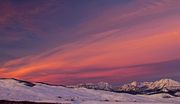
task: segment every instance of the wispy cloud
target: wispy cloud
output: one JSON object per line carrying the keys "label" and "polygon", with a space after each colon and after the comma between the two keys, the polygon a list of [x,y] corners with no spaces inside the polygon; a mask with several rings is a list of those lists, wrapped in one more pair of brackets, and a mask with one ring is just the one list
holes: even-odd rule
{"label": "wispy cloud", "polygon": [[[171,60],[179,59],[175,62],[179,63],[180,55],[180,49],[178,49],[180,42],[180,29],[179,31],[180,23],[180,14],[178,13],[180,1],[169,1],[163,0],[157,1],[137,1],[129,2],[127,5],[121,6],[116,5],[115,7],[107,8],[99,14],[99,12],[93,12],[97,16],[90,16],[84,19],[75,25],[74,29],[70,28],[62,28],[63,32],[55,27],[56,32],[53,30],[46,32],[41,24],[34,26],[34,20],[28,21],[20,16],[25,30],[38,34],[39,38],[49,37],[53,33],[49,40],[44,43],[39,46],[45,45],[59,37],[70,34],[74,35],[68,35],[73,37],[72,41],[66,42],[62,45],[61,41],[55,41],[56,45],[53,47],[47,44],[46,51],[39,51],[34,54],[25,55],[20,58],[10,60],[1,65],[0,72],[2,77],[11,77],[22,78],[37,81],[49,81],[57,78],[56,82],[71,83],[76,83],[85,80],[91,79],[91,81],[95,81],[104,79],[114,81],[122,79],[126,80],[129,78],[138,78],[138,76],[146,77],[148,75],[154,75],[153,77],[160,76],[155,74],[164,71],[163,75],[173,76],[174,72],[169,72],[169,68],[177,67],[173,69],[177,72],[179,66],[172,64]],[[44,12],[52,7],[49,5],[36,8],[32,15],[38,14],[39,12],[45,15]],[[54,20],[49,23],[55,28]],[[44,49],[38,46],[39,50],[43,50]],[[56,8],[52,13],[59,9]],[[44,21],[48,24],[49,22]],[[33,78],[34,75],[36,79]]]}

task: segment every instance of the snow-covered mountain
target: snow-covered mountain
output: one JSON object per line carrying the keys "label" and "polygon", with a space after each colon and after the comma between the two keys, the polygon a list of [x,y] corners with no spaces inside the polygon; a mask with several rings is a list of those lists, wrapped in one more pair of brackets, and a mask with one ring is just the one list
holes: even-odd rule
{"label": "snow-covered mountain", "polygon": [[72,86],[68,86],[66,87],[75,88],[83,88],[92,89],[99,90],[112,91],[113,89],[112,90],[112,85],[108,84],[110,83],[104,82],[101,82],[97,83],[85,83]]}
{"label": "snow-covered mountain", "polygon": [[[150,95],[133,95],[125,93],[119,93],[108,91],[89,89],[80,87],[76,88],[70,88],[63,86],[54,86],[46,84],[40,83],[33,83],[25,81],[23,81],[15,79],[0,79],[0,100],[21,101],[42,102],[58,103],[63,104],[180,104],[180,100],[179,97],[175,97],[170,95],[166,93]],[[107,87],[104,86],[105,83],[100,83],[99,87],[103,89]]]}
{"label": "snow-covered mountain", "polygon": [[147,94],[162,93],[169,93],[176,96],[175,93],[179,92],[180,90],[180,83],[171,79],[163,79],[153,82],[135,82],[135,81],[131,83],[127,84],[124,85],[117,88],[116,91],[123,92],[131,93],[136,94]]}

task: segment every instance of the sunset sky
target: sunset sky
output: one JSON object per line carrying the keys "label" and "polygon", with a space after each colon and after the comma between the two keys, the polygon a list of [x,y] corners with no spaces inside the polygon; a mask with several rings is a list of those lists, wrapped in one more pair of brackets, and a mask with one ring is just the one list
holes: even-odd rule
{"label": "sunset sky", "polygon": [[96,82],[103,81],[115,84],[120,84],[133,81],[151,81],[163,78],[171,78],[180,81],[180,0],[0,0],[0,78],[16,78],[31,81],[38,82],[40,81],[55,84],[75,84],[87,82]]}

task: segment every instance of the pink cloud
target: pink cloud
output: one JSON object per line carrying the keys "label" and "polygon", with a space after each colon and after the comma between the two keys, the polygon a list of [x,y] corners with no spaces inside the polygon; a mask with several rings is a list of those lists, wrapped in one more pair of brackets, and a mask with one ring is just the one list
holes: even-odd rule
{"label": "pink cloud", "polygon": [[[177,8],[178,0],[177,3],[166,1],[156,2],[152,4],[143,2],[140,7],[136,7],[139,4],[128,4],[133,6],[137,9],[135,11],[133,7],[131,8],[122,7],[122,11],[120,7],[115,7],[103,12],[103,13],[95,18],[90,19],[90,21],[84,22],[79,25],[74,31],[75,34],[82,34],[87,35],[87,38],[64,45],[60,45],[59,47],[51,48],[45,52],[42,52],[38,54],[26,56],[18,59],[7,61],[0,69],[2,70],[3,76],[9,76],[18,78],[22,78],[26,76],[31,73],[41,72],[40,71],[48,73],[48,70],[59,71],[57,72],[65,71],[70,72],[72,71],[81,72],[82,69],[86,70],[87,67],[100,68],[109,68],[109,71],[93,72],[86,72],[77,74],[51,74],[44,76],[40,76],[36,79],[32,78],[27,78],[34,81],[51,81],[48,79],[53,79],[57,78],[63,82],[67,79],[71,82],[71,78],[83,79],[84,78],[111,77],[112,79],[112,76],[117,79],[129,78],[140,75],[146,75],[157,72],[153,70],[146,70],[139,68],[120,70],[111,70],[112,67],[127,66],[157,62],[176,59],[180,59],[180,50],[176,48],[180,46],[180,29],[179,31],[180,23],[180,15],[174,12],[169,16],[165,17],[163,15],[159,17],[157,14],[161,13],[169,14],[169,10],[170,11]],[[136,23],[129,27],[128,28],[129,21]],[[149,21],[141,21],[142,18],[148,18]],[[153,15],[158,17],[153,19],[147,17],[152,16]],[[119,74],[122,77],[118,78]],[[33,25],[29,25],[30,27]]]}

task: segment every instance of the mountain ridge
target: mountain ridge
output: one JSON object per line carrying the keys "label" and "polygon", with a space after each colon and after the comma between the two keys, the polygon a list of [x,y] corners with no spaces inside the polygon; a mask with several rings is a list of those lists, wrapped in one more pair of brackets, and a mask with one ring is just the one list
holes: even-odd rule
{"label": "mountain ridge", "polygon": [[[43,82],[32,82],[18,79],[14,78],[0,78],[0,81],[5,80],[14,81],[18,81],[16,82],[22,83],[30,87],[32,87],[36,85],[37,84],[43,84],[51,86],[60,86],[72,88],[77,88],[81,87],[91,89],[101,90],[105,90],[109,91],[115,89],[113,88],[118,88],[126,91],[131,90],[135,90],[135,88],[148,87],[148,89],[158,89],[156,88],[161,89],[165,88],[167,89],[171,89],[172,87],[180,89],[180,82],[173,80],[169,78],[168,78],[157,80],[153,82],[141,82],[133,81],[130,83],[125,84],[121,86],[116,87],[106,82],[90,83],[82,83],[75,85],[63,85],[51,84]],[[134,88],[131,88],[132,87]]]}
{"label": "mountain ridge", "polygon": [[[166,92],[167,93],[160,92],[162,93],[154,94],[151,96],[146,94],[139,95],[135,95],[131,94],[128,92],[125,93],[114,88],[112,87],[111,89],[111,85],[105,82],[100,82],[94,86],[94,84],[84,84],[86,85],[90,85],[90,88],[85,88],[88,86],[81,85],[68,87],[70,86],[55,86],[42,83],[40,83],[24,81],[12,78],[8,78],[4,79],[0,78],[0,100],[11,101],[19,101],[40,102],[48,102],[57,103],[55,102],[74,104],[80,104],[80,103],[85,101],[108,102],[115,102],[115,104],[117,104],[117,102],[164,102],[171,102],[171,100],[162,99],[162,97],[165,98],[172,98],[172,101],[176,102],[175,103],[175,104],[179,104],[178,96],[170,95]],[[134,85],[132,86],[138,86],[138,82],[134,82],[130,84]],[[169,83],[171,83],[168,85],[175,84],[170,82],[172,82],[173,81],[168,82],[169,81],[164,81]],[[160,97],[157,98],[152,96],[159,96],[161,97],[159,98]],[[178,91],[177,94],[179,94],[180,95]],[[92,104],[92,103],[93,102],[89,103]],[[151,99],[148,98],[150,97]],[[112,104],[114,103],[109,103]]]}
{"label": "mountain ridge", "polygon": [[117,88],[116,91],[120,92],[124,92],[134,94],[148,94],[163,93],[170,93],[170,94],[175,96],[175,93],[180,91],[180,83],[174,80],[170,79],[162,79],[152,82],[138,82],[134,81],[128,84],[124,84],[124,85]]}

